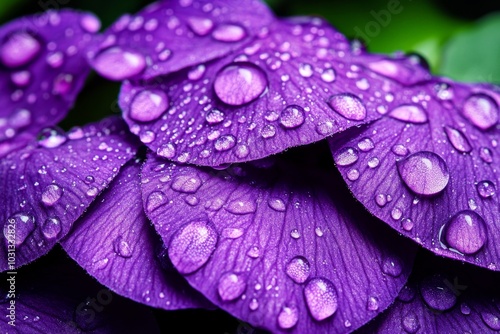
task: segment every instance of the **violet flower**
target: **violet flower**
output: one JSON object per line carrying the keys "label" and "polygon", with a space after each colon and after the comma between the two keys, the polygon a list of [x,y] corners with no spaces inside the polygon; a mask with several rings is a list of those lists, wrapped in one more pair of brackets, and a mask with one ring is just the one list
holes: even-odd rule
{"label": "violet flower", "polygon": [[[491,85],[470,85],[432,76],[418,57],[398,54],[392,57],[368,53],[319,18],[276,18],[261,1],[167,0],[155,3],[134,16],[124,15],[101,36],[96,17],[69,11],[53,12],[13,22],[0,29],[0,71],[5,109],[0,120],[1,215],[5,240],[0,252],[2,270],[9,272],[42,256],[59,242],[70,257],[111,292],[148,306],[169,311],[190,308],[221,309],[252,326],[275,333],[421,332],[425,333],[463,331],[493,332],[500,330],[500,307],[494,281],[498,280],[497,199],[495,192],[499,180],[495,163],[498,136],[499,88]],[[127,331],[111,317],[86,318],[47,283],[3,301],[18,301],[17,328],[7,316],[0,323],[1,331],[42,332],[50,331],[111,333]],[[40,130],[58,123],[72,106],[91,65],[102,77],[123,82],[118,102],[129,131],[117,116],[64,133],[55,128]],[[24,307],[30,303],[42,304],[53,294],[50,313]],[[425,270],[411,272],[418,249],[418,262],[426,261]],[[459,267],[454,260],[470,263]]]}

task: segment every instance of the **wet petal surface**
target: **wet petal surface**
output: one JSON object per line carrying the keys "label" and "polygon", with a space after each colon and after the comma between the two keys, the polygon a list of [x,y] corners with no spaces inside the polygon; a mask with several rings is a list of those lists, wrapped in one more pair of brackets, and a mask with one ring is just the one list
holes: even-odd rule
{"label": "wet petal surface", "polygon": [[132,132],[140,136],[146,145],[161,156],[183,162],[213,166],[225,163],[255,160],[284,150],[290,147],[312,143],[342,130],[377,119],[394,103],[394,93],[401,85],[391,78],[355,64],[356,57],[351,54],[351,47],[345,38],[324,21],[316,18],[297,18],[274,23],[266,34],[261,34],[260,38],[228,56],[166,77],[160,77],[147,83],[127,82],[122,86],[119,103]]}
{"label": "wet petal surface", "polygon": [[[116,293],[147,305],[165,309],[195,308],[210,305],[198,292],[193,289],[173,270],[164,270],[158,258],[165,256],[162,244],[144,213],[140,187],[140,161],[134,161],[126,165],[120,172],[111,185],[75,224],[75,228],[70,233],[61,243],[68,254],[93,276]],[[149,208],[166,203],[167,197],[158,193],[149,203]]]}
{"label": "wet petal surface", "polygon": [[[116,117],[105,119],[101,122],[70,130],[67,134],[56,128],[45,129],[40,135],[39,139],[20,151],[15,152],[0,160],[0,201],[3,206],[0,216],[2,232],[0,250],[0,270],[13,269],[33,260],[48,252],[58,240],[66,235],[74,222],[95,198],[118,173],[121,166],[134,156],[137,146],[135,139],[127,130],[125,125],[121,119]],[[14,247],[16,251],[16,263],[7,263],[7,252]]]}
{"label": "wet petal surface", "polygon": [[134,16],[126,15],[119,19],[105,34],[104,38],[89,54],[90,61],[97,72],[108,79],[115,80],[149,78],[174,72],[180,69],[220,57],[242,46],[273,20],[273,16],[264,3],[256,0],[231,1],[221,0],[190,0],[186,1],[162,1],[156,2]]}
{"label": "wet petal surface", "polygon": [[[346,133],[343,137],[330,140],[334,158],[344,156],[346,151],[351,150],[356,157],[350,164],[342,164],[337,161],[337,165],[353,193],[371,212],[394,228],[437,254],[465,261],[494,270],[500,270],[500,232],[497,189],[500,178],[497,161],[499,152],[500,128],[498,124],[500,97],[500,92],[497,87],[482,85],[469,85],[434,80],[429,83],[408,88],[399,95],[403,97],[402,105],[412,105],[412,109],[399,109],[395,115],[392,110],[382,119],[369,126]],[[358,172],[356,178],[350,177],[354,169]]]}
{"label": "wet petal surface", "polygon": [[[349,332],[371,319],[388,306],[404,283],[411,267],[415,248],[403,240],[361,210],[353,209],[354,215],[341,208],[356,206],[348,193],[343,193],[341,185],[310,163],[295,167],[288,161],[279,160],[274,167],[260,169],[249,166],[234,166],[222,171],[177,165],[149,154],[149,158],[142,169],[143,199],[146,204],[159,192],[163,192],[170,201],[146,212],[167,246],[170,260],[192,285],[218,306],[250,324],[276,332],[312,333],[321,332]],[[177,183],[184,185],[184,189],[177,187]]]}
{"label": "wet petal surface", "polygon": [[24,136],[28,140],[34,137],[43,127],[55,125],[64,117],[73,104],[91,68],[85,60],[85,51],[100,26],[99,20],[91,14],[65,10],[57,12],[47,12],[40,15],[25,17],[11,22],[1,27],[0,32],[0,101],[2,107],[0,111],[0,157],[20,146]]}

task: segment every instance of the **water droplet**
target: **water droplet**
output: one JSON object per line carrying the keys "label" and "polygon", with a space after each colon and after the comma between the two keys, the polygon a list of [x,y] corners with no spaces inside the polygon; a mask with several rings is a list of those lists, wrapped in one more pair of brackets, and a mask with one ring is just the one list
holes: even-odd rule
{"label": "water droplet", "polygon": [[268,139],[274,137],[276,133],[276,130],[274,126],[269,124],[268,124],[264,126],[261,131],[261,136],[266,139]]}
{"label": "water droplet", "polygon": [[143,90],[135,95],[131,103],[130,108],[129,115],[133,120],[141,122],[148,122],[153,121],[159,118],[166,110],[169,104],[169,101],[165,93],[159,90]]}
{"label": "water droplet", "polygon": [[213,30],[212,35],[213,38],[219,41],[226,42],[236,42],[240,41],[247,36],[246,30],[241,26],[234,24],[221,24]]}
{"label": "water droplet", "polygon": [[93,176],[89,175],[85,177],[84,182],[84,183],[89,184],[93,183],[94,181],[95,183],[95,180]]}
{"label": "water droplet", "polygon": [[21,87],[26,87],[31,81],[31,74],[29,71],[25,70],[23,71],[15,72],[11,73],[11,77],[10,75],[11,80],[16,86]]}
{"label": "water droplet", "polygon": [[378,206],[383,207],[387,204],[387,200],[385,195],[383,194],[377,194],[375,197],[375,202],[376,202]]}
{"label": "water droplet", "polygon": [[336,77],[335,71],[331,68],[324,70],[322,74],[321,75],[321,79],[325,82],[330,83],[334,81]]}
{"label": "water droplet", "polygon": [[116,253],[120,256],[124,258],[130,258],[132,255],[132,250],[129,244],[125,240],[124,241],[122,236],[118,236],[113,242],[113,248],[115,252]]}
{"label": "water droplet", "polygon": [[369,163],[367,163],[370,168],[375,168],[379,166],[380,160],[376,157],[371,158],[368,162]]}
{"label": "water droplet", "polygon": [[324,234],[323,230],[319,227],[316,227],[315,229],[315,233],[318,237],[322,237]]}
{"label": "water droplet", "polygon": [[367,305],[367,309],[371,311],[377,311],[379,309],[379,305],[378,300],[376,297],[371,296],[368,298]]}
{"label": "water droplet", "polygon": [[94,187],[90,187],[86,192],[87,196],[91,197],[95,197],[98,193],[99,192],[98,188]]}
{"label": "water droplet", "polygon": [[497,104],[490,96],[483,94],[473,94],[465,101],[462,112],[465,117],[473,124],[477,127],[481,129],[486,130],[498,123],[499,115],[499,109]]}
{"label": "water droplet", "polygon": [[193,81],[201,79],[201,78],[205,72],[206,68],[205,65],[201,64],[192,68],[188,73],[188,78]]}
{"label": "water droplet", "polygon": [[481,317],[483,321],[487,326],[493,330],[497,331],[500,330],[500,317],[496,315],[489,312],[481,312]]}
{"label": "water droplet", "polygon": [[302,107],[295,105],[290,105],[285,108],[282,112],[280,118],[280,122],[282,126],[289,129],[298,127],[304,123],[305,117],[304,110]]}
{"label": "water droplet", "polygon": [[334,126],[335,122],[333,121],[324,121],[319,123],[318,123],[316,127],[316,132],[321,135],[329,135],[333,133],[334,131]]}
{"label": "water droplet", "polygon": [[337,292],[332,282],[325,278],[316,277],[310,280],[305,287],[303,291],[307,306],[313,318],[319,321],[323,320],[331,316],[336,312],[338,307]]}
{"label": "water droplet", "polygon": [[244,278],[241,275],[229,272],[222,275],[219,280],[218,287],[218,293],[222,300],[227,301],[231,301],[236,299],[241,296],[246,289],[247,285]]}
{"label": "water droplet", "polygon": [[480,150],[479,154],[481,159],[485,162],[488,163],[492,163],[493,160],[491,150],[485,147],[481,147]]}
{"label": "water droplet", "polygon": [[472,148],[467,138],[461,131],[445,125],[444,129],[448,139],[454,148],[459,151],[465,153],[472,151]]}
{"label": "water droplet", "polygon": [[144,56],[137,52],[124,50],[119,47],[111,47],[100,52],[93,60],[94,69],[103,76],[109,79],[119,81],[133,77],[141,73],[146,67],[146,60]]}
{"label": "water droplet", "polygon": [[479,251],[484,245],[487,239],[487,232],[484,220],[480,215],[473,211],[465,210],[458,213],[448,221],[442,233],[442,237],[444,237],[445,244],[463,254],[473,254]]}
{"label": "water droplet", "polygon": [[189,26],[194,33],[200,36],[204,36],[208,34],[212,30],[214,25],[213,21],[207,18],[192,17],[188,19],[188,22]]}
{"label": "water droplet", "polygon": [[401,223],[402,227],[405,231],[409,232],[413,229],[414,225],[413,221],[411,219],[407,218],[404,218]]}
{"label": "water droplet", "polygon": [[34,231],[35,227],[35,218],[31,215],[24,213],[16,213],[9,218],[4,226],[3,231],[5,239],[9,241],[14,239],[14,243],[16,247],[18,247],[23,244],[27,237]]}
{"label": "water droplet", "polygon": [[90,33],[95,33],[99,31],[101,27],[101,23],[99,19],[93,15],[89,14],[84,14],[80,20],[80,26],[86,31]]}
{"label": "water droplet", "polygon": [[175,178],[171,184],[171,188],[176,191],[186,193],[196,193],[199,188],[201,187],[202,183],[201,179],[196,175],[180,175],[176,177]]}
{"label": "water droplet", "polygon": [[423,299],[428,306],[433,309],[439,311],[445,311],[451,309],[455,305],[457,301],[457,297],[453,290],[450,287],[449,280],[445,277],[441,275],[438,274],[428,277],[423,280],[420,285],[420,292]]}
{"label": "water droplet", "polygon": [[54,127],[46,128],[42,130],[39,134],[37,138],[39,145],[46,148],[54,148],[58,147],[67,141],[67,137],[61,129]]}
{"label": "water droplet", "polygon": [[402,274],[403,268],[399,260],[395,258],[386,258],[383,262],[382,269],[383,273],[384,273],[393,277],[398,277]]}
{"label": "water droplet", "polygon": [[256,204],[254,201],[236,200],[231,202],[227,205],[226,210],[234,214],[247,214],[252,213],[256,211]]}
{"label": "water droplet", "polygon": [[468,305],[467,303],[463,302],[460,306],[460,310],[463,315],[469,315],[471,313],[471,309]]}
{"label": "water droplet", "polygon": [[304,257],[300,256],[296,256],[289,261],[286,266],[285,272],[294,282],[299,283],[304,283],[308,279],[310,272],[310,265],[308,260]]}
{"label": "water droplet", "polygon": [[482,198],[488,198],[493,196],[496,192],[496,188],[493,182],[487,180],[483,181],[482,181],[477,184],[477,190],[479,194]]}
{"label": "water droplet", "polygon": [[417,333],[417,332],[420,328],[420,324],[417,315],[413,313],[408,313],[407,315],[402,318],[402,326],[404,330],[408,333],[412,334]]}
{"label": "water droplet", "polygon": [[391,211],[391,216],[394,220],[398,220],[401,219],[402,215],[402,213],[401,209],[400,209],[396,207]]}
{"label": "water droplet", "polygon": [[358,170],[356,169],[351,169],[346,173],[347,179],[349,179],[351,181],[355,181],[359,178],[360,174]]}
{"label": "water droplet", "polygon": [[63,189],[59,186],[56,184],[51,184],[47,186],[42,194],[42,202],[47,206],[51,206],[55,204],[61,197],[63,193]]}
{"label": "water droplet", "polygon": [[405,156],[408,154],[408,150],[405,146],[400,144],[397,144],[392,147],[392,152],[397,155],[400,156]]}
{"label": "water droplet", "polygon": [[404,105],[397,107],[392,110],[388,114],[388,116],[392,117],[392,118],[406,122],[412,123],[419,124],[427,122],[427,115],[421,106],[417,105]]}
{"label": "water droplet", "polygon": [[19,31],[11,34],[5,39],[0,47],[0,62],[7,67],[13,68],[25,65],[32,61],[40,52],[42,48],[41,44],[34,35],[25,31]]}
{"label": "water droplet", "polygon": [[59,74],[54,80],[52,90],[53,94],[58,95],[65,95],[71,92],[71,91],[73,87],[73,76],[69,74]]}
{"label": "water droplet", "polygon": [[175,156],[176,152],[176,150],[173,144],[169,143],[161,146],[157,149],[157,154],[162,157],[169,159],[171,159]]}
{"label": "water droplet", "polygon": [[435,153],[427,151],[421,151],[412,154],[403,160],[397,163],[398,170],[401,177],[405,184],[415,193],[421,195],[434,195],[440,193],[448,184],[450,178],[448,168],[444,160]]}
{"label": "water droplet", "polygon": [[293,239],[299,239],[300,237],[300,231],[299,233],[298,229],[292,229],[290,234]]}
{"label": "water droplet", "polygon": [[48,64],[53,68],[57,68],[61,67],[64,63],[64,55],[63,53],[58,51],[59,52],[53,52],[47,55],[46,60],[47,64]]}
{"label": "water droplet", "polygon": [[206,115],[206,121],[210,124],[216,124],[220,123],[224,121],[224,113],[221,111],[217,109],[211,109]]}
{"label": "water droplet", "polygon": [[257,246],[253,246],[247,251],[247,255],[252,258],[258,258],[260,255],[260,248]]}
{"label": "water droplet", "polygon": [[51,217],[46,219],[41,229],[43,234],[46,239],[52,240],[58,237],[62,229],[61,223],[59,219],[56,217]]}
{"label": "water droplet", "polygon": [[167,198],[165,194],[161,191],[152,191],[154,192],[150,193],[147,199],[146,206],[146,211],[151,212],[163,205],[167,203]]}
{"label": "water droplet", "polygon": [[265,90],[268,84],[266,76],[262,69],[252,63],[244,62],[238,62],[226,66],[217,74],[214,83],[214,90],[219,99],[226,104],[237,106],[243,105],[257,99]]}
{"label": "water droplet", "polygon": [[347,119],[352,120],[360,121],[366,119],[366,108],[358,97],[348,93],[344,93],[331,96],[328,101],[328,105],[336,112],[340,115]]}
{"label": "water droplet", "polygon": [[367,152],[372,150],[375,146],[373,142],[370,138],[364,138],[360,140],[357,145],[359,149],[363,152]]}
{"label": "water droplet", "polygon": [[296,306],[292,305],[292,306],[283,306],[278,316],[278,324],[280,328],[284,329],[288,329],[294,327],[298,321],[299,317],[299,310]]}
{"label": "water droplet", "polygon": [[340,166],[348,166],[354,164],[358,159],[358,157],[357,150],[353,148],[349,147],[345,147],[340,150],[335,156],[335,163]]}
{"label": "water droplet", "polygon": [[252,298],[252,299],[249,304],[249,309],[253,311],[255,311],[259,306],[258,300],[256,298]]}
{"label": "water droplet", "polygon": [[311,65],[306,63],[303,63],[299,65],[299,72],[302,77],[308,78],[312,76],[313,74],[313,69]]}
{"label": "water droplet", "polygon": [[211,224],[205,221],[193,221],[186,224],[176,233],[171,242],[168,249],[168,254],[172,263],[181,274],[189,274],[194,272],[203,266],[207,262],[214,251],[218,240],[217,232]]}
{"label": "water droplet", "polygon": [[286,210],[286,206],[284,202],[281,199],[277,198],[270,198],[268,202],[269,207],[279,212],[283,212]]}
{"label": "water droplet", "polygon": [[232,148],[236,145],[236,139],[234,136],[230,135],[223,135],[217,139],[214,145],[215,149],[220,152],[226,151],[231,149]]}

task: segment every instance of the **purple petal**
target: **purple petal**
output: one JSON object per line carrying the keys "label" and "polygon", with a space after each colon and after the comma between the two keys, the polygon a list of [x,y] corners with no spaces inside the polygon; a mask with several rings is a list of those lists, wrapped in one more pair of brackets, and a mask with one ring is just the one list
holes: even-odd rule
{"label": "purple petal", "polygon": [[3,310],[0,320],[0,332],[5,333],[91,333],[95,334],[122,333],[136,333],[141,332],[160,333],[151,310],[115,294],[108,289],[98,284],[79,268],[62,253],[55,252],[43,260],[23,268],[15,273],[4,273],[0,275],[1,281],[11,283],[14,276],[15,296],[9,295],[9,289],[4,289],[8,285],[2,284],[0,304]]}
{"label": "purple petal", "polygon": [[[143,211],[139,177],[140,169],[139,161],[135,161],[125,166],[111,185],[89,209],[83,217],[76,223],[75,227],[62,243],[68,254],[101,283],[123,296],[150,306],[168,309],[176,309],[202,307],[211,305],[198,292],[193,289],[174,271],[165,272],[156,256],[161,247],[161,242]],[[159,203],[167,199],[158,196],[155,203]]]}
{"label": "purple petal", "polygon": [[[0,160],[0,201],[2,208],[0,215],[2,234],[0,249],[0,270],[12,270],[41,256],[48,252],[58,240],[66,235],[74,222],[84,211],[94,199],[118,173],[121,166],[134,156],[137,146],[121,119],[116,117],[106,119],[97,124],[91,124],[81,128],[75,128],[66,134],[54,128],[46,129],[37,142],[33,142],[23,150],[17,151]],[[14,246],[16,250],[15,263],[7,262],[8,254]]]}
{"label": "purple petal", "polygon": [[405,89],[399,95],[401,106],[388,111],[387,116],[369,126],[348,133],[344,136],[331,139],[331,146],[336,163],[354,195],[375,215],[397,230],[437,254],[461,260],[494,270],[500,270],[499,200],[496,192],[500,179],[497,169],[499,130],[498,120],[500,100],[500,90],[496,87],[476,85],[465,85],[437,79],[426,84]]}
{"label": "purple petal", "polygon": [[187,0],[185,1],[161,1],[153,4],[134,16],[126,15],[121,18],[106,32],[105,37],[89,54],[92,65],[97,72],[108,79],[115,80],[149,78],[174,72],[180,69],[214,59],[225,55],[245,44],[273,20],[272,14],[262,1],[254,0],[229,1],[225,0]]}
{"label": "purple petal", "polygon": [[43,14],[21,18],[5,25],[0,28],[0,102],[2,106],[0,113],[0,157],[15,149],[20,143],[19,136],[26,136],[32,139],[42,128],[57,124],[66,114],[73,104],[90,70],[85,58],[84,50],[92,39],[100,24],[97,18],[90,14],[66,10],[58,12],[47,12]]}
{"label": "purple petal", "polygon": [[168,248],[169,259],[176,269],[185,276],[189,283],[216,305],[250,324],[276,332],[314,333],[319,332],[350,332],[374,317],[391,303],[406,280],[416,250],[365,213],[337,182],[309,162],[306,167],[296,168],[280,160],[271,169],[256,169],[250,166],[236,166],[222,171],[177,165],[161,159],[151,153],[142,171],[143,200],[147,208],[160,194],[169,200],[151,207],[146,212]]}
{"label": "purple petal", "polygon": [[416,270],[394,304],[379,317],[358,332],[363,333],[388,334],[397,333],[497,333],[500,329],[500,292],[498,288],[499,274],[448,262],[448,261],[427,255],[423,257],[422,262],[423,270]]}
{"label": "purple petal", "polygon": [[[159,155],[182,162],[214,166],[226,163],[247,161],[262,158],[294,146],[309,144],[350,127],[378,119],[384,110],[376,108],[392,101],[399,84],[388,78],[354,64],[358,59],[351,55],[349,42],[327,23],[317,18],[297,18],[292,20],[276,22],[269,28],[269,33],[238,52],[223,58],[165,78],[157,78],[148,84],[127,82],[121,87],[120,104],[126,120],[134,133],[138,134],[143,142]],[[385,59],[398,69],[401,65],[399,60]]]}

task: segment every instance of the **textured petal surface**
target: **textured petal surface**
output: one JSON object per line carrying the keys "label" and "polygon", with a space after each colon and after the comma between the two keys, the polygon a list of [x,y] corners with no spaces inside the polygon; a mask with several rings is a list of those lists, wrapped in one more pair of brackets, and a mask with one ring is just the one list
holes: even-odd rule
{"label": "textured petal surface", "polygon": [[[394,103],[394,92],[399,89],[399,83],[370,69],[356,65],[357,58],[350,53],[350,46],[347,40],[327,23],[317,18],[297,18],[274,23],[267,33],[238,52],[221,59],[166,77],[157,78],[149,83],[126,82],[122,87],[119,101],[126,120],[134,133],[138,134],[143,142],[161,156],[183,162],[213,166],[225,163],[255,160],[284,150],[290,147],[311,143],[350,127],[378,119],[385,109]],[[386,63],[397,69],[402,66],[396,59],[386,59]],[[372,57],[372,63],[380,62],[382,58]]]}
{"label": "textured petal surface", "polygon": [[500,332],[500,291],[498,287],[499,274],[476,268],[459,264],[452,264],[445,260],[429,255],[425,255],[420,258],[421,263],[417,263],[419,270],[412,274],[409,282],[401,292],[396,302],[386,312],[362,329],[360,333],[385,333],[389,334],[396,333],[496,333]]}
{"label": "textured petal surface", "polygon": [[[10,295],[10,287],[3,282],[11,283],[6,280],[12,278],[13,274],[5,273],[0,275],[2,282],[0,291],[1,295],[0,304],[2,308],[2,317],[0,317],[0,331],[7,334],[44,333],[63,333],[67,334],[88,333],[98,334],[125,333],[159,333],[154,316],[150,310],[143,306],[132,302],[115,294],[108,289],[98,284],[66,257],[64,253],[55,251],[49,256],[38,262],[20,269],[15,276],[15,297]],[[8,309],[14,301],[14,312]],[[15,327],[8,323],[14,319]],[[15,312],[15,318],[9,316]]]}
{"label": "textured petal surface", "polygon": [[388,111],[387,116],[369,126],[348,132],[342,137],[331,138],[331,145],[336,163],[353,193],[370,211],[397,230],[438,254],[465,261],[494,270],[500,270],[500,216],[497,189],[500,179],[498,163],[500,132],[498,123],[500,99],[499,88],[477,85],[464,85],[451,82],[432,81],[427,84],[413,87],[401,92],[402,106]]}
{"label": "textured petal surface", "polygon": [[127,15],[118,20],[106,33],[104,39],[88,55],[95,70],[105,77],[112,80],[147,78],[163,75],[225,55],[252,39],[261,29],[272,22],[273,18],[272,14],[263,2],[256,0],[229,1],[225,0],[173,0],[154,3],[134,16]]}
{"label": "textured petal surface", "polygon": [[175,309],[203,307],[211,304],[197,292],[191,288],[179,274],[173,270],[167,271],[162,268],[158,256],[161,258],[162,243],[144,213],[140,187],[140,164],[137,160],[125,166],[120,172],[111,185],[88,210],[84,216],[76,223],[75,227],[61,243],[68,254],[93,276],[116,293],[147,305],[167,309]]}
{"label": "textured petal surface", "polygon": [[66,114],[73,104],[91,68],[85,60],[85,49],[100,26],[99,20],[91,14],[66,10],[58,12],[47,12],[43,14],[21,18],[0,27],[0,99],[0,157],[17,147],[20,142],[17,137],[21,133],[33,139],[40,129],[57,124]]}
{"label": "textured petal surface", "polygon": [[[151,155],[142,170],[143,198],[146,204],[146,211],[168,248],[169,259],[175,268],[186,277],[189,283],[215,304],[238,318],[255,326],[277,332],[312,333],[349,332],[373,318],[391,303],[405,282],[413,261],[415,248],[375,220],[363,210],[331,175],[325,174],[306,156],[300,155],[307,163],[300,168],[293,168],[293,161],[278,160],[274,166],[264,169],[238,165],[222,171],[176,165]],[[161,203],[155,200],[160,197],[166,198]]]}
{"label": "textured petal surface", "polygon": [[[91,124],[81,128],[75,128],[66,134],[56,129],[47,130],[42,137],[22,150],[15,152],[0,160],[0,202],[2,206],[0,213],[0,221],[2,232],[0,251],[0,267],[2,271],[23,265],[48,252],[59,239],[66,235],[74,222],[95,198],[109,183],[127,161],[134,156],[137,147],[135,139],[127,130],[123,121],[116,117],[106,119],[96,124]],[[7,255],[14,247],[16,254],[15,263],[7,262]]]}

